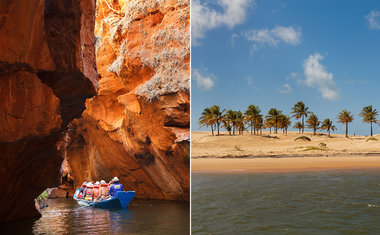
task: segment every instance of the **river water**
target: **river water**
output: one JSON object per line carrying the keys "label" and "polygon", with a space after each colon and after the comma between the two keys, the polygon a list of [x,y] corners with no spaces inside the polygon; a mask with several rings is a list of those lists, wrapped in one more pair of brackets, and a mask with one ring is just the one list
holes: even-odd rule
{"label": "river water", "polygon": [[42,210],[42,217],[37,219],[18,221],[6,224],[0,225],[0,234],[189,234],[190,228],[190,214],[189,203],[155,200],[141,200],[135,199],[128,205],[128,209],[100,209],[88,207],[81,207],[72,199],[60,198],[62,199],[48,199],[49,207]]}
{"label": "river water", "polygon": [[280,173],[192,173],[192,234],[199,234],[380,234],[380,170],[335,170],[310,172]]}

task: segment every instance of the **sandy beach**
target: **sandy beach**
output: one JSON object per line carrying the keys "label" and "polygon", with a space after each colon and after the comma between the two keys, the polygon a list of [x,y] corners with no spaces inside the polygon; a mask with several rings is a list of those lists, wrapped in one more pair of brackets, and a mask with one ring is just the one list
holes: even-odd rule
{"label": "sandy beach", "polygon": [[[215,171],[228,170],[237,171],[241,170],[252,171],[281,171],[331,169],[362,168],[380,168],[380,135],[373,136],[374,140],[364,136],[351,136],[345,139],[344,135],[337,134],[331,135],[331,138],[324,134],[320,134],[315,136],[311,133],[298,134],[297,132],[288,132],[287,136],[286,134],[269,135],[269,132],[263,132],[263,136],[252,136],[248,133],[242,136],[230,136],[224,132],[219,136],[211,136],[210,132],[192,132],[192,144],[191,148],[192,164],[192,171]],[[301,136],[308,136],[312,141],[298,140],[294,140]]]}

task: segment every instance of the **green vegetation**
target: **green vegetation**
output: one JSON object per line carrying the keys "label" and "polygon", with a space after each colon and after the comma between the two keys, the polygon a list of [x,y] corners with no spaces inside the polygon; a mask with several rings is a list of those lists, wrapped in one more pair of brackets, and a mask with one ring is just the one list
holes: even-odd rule
{"label": "green vegetation", "polygon": [[296,122],[294,126],[293,127],[293,128],[298,129],[298,133],[301,133],[301,131],[303,127],[302,123],[298,121],[299,122]]}
{"label": "green vegetation", "polygon": [[[298,133],[304,133],[305,123],[306,121],[307,127],[313,129],[313,134],[316,135],[318,129],[324,130],[328,133],[328,137],[331,137],[331,131],[338,130],[330,118],[325,118],[322,123],[316,114],[310,111],[308,107],[301,101],[299,101],[292,107],[291,116],[284,114],[283,111],[275,108],[270,108],[265,117],[261,113],[261,109],[255,105],[249,105],[247,109],[244,113],[238,110],[229,110],[221,109],[217,104],[204,109],[199,120],[199,125],[200,127],[204,126],[211,127],[212,136],[217,129],[217,136],[221,133],[218,131],[222,128],[226,129],[230,135],[243,135],[245,130],[250,129],[250,135],[262,135],[262,129],[269,129],[269,134],[272,134],[272,127],[274,131],[274,135],[278,133],[278,129],[282,129],[284,134],[287,134],[288,129],[291,124],[291,118],[301,119],[303,122],[297,121],[292,128],[298,129]],[[372,126],[373,123],[380,124],[380,122],[377,118],[378,114],[377,110],[370,105],[363,108],[360,114],[364,123],[371,123],[371,136],[373,135]],[[350,111],[344,109],[337,116],[338,123],[345,124],[346,132],[346,137],[348,137],[348,124],[353,122],[354,118]],[[305,140],[311,141],[309,137],[302,136],[295,139],[296,140],[306,138]]]}
{"label": "green vegetation", "polygon": [[317,116],[313,112],[309,117],[306,122],[308,124],[308,128],[312,128],[313,130],[314,135],[316,135],[316,132],[321,122],[319,120]]}
{"label": "green vegetation", "polygon": [[247,119],[245,119],[251,129],[251,135],[252,135],[254,131],[254,135],[258,129],[260,125],[258,121],[260,119],[262,119],[261,111],[258,106],[254,105],[250,105],[247,109],[244,114],[246,118]]}
{"label": "green vegetation", "polygon": [[294,141],[298,140],[311,141],[311,139],[309,137],[305,136],[302,136],[295,138]]}
{"label": "green vegetation", "polygon": [[374,137],[370,137],[366,139],[366,142],[371,141],[377,141],[378,139]]}
{"label": "green vegetation", "polygon": [[46,189],[45,191],[42,192],[36,199],[38,203],[42,200],[45,199],[49,198],[48,197],[48,193]]}
{"label": "green vegetation", "polygon": [[348,137],[348,123],[352,122],[354,120],[353,115],[350,114],[352,113],[347,110],[344,110],[339,113],[337,119],[338,117],[338,122],[341,123],[345,124],[346,126],[346,137]]}
{"label": "green vegetation", "polygon": [[268,112],[268,116],[267,114],[266,119],[271,120],[274,124],[274,133],[277,134],[278,127],[278,123],[281,115],[282,115],[282,111],[280,110],[274,109],[276,108],[271,108]]}
{"label": "green vegetation", "polygon": [[302,151],[306,151],[319,150],[326,150],[326,148],[319,147],[315,146],[308,146]]}
{"label": "green vegetation", "polygon": [[298,119],[302,118],[302,133],[304,133],[304,118],[307,118],[309,113],[311,113],[302,101],[300,101],[296,103],[292,109],[292,112],[290,113],[295,114],[291,117],[296,117],[294,118]]}
{"label": "green vegetation", "polygon": [[234,148],[235,151],[243,151],[241,148],[241,146],[237,145],[235,145]]}
{"label": "green vegetation", "polygon": [[327,130],[328,131],[328,135],[330,138],[330,130],[334,131],[338,129],[333,125],[331,120],[327,118],[328,119],[325,119],[322,123],[321,129]]}
{"label": "green vegetation", "polygon": [[207,127],[211,125],[212,135],[214,135],[214,129],[217,128],[217,135],[219,135],[219,131],[220,125],[223,121],[223,114],[225,111],[225,109],[221,110],[219,106],[217,105],[212,106],[212,107],[204,109],[204,111],[201,116],[199,120],[199,125],[202,126],[206,125]]}
{"label": "green vegetation", "polygon": [[364,107],[361,112],[360,115],[363,119],[363,123],[370,123],[371,128],[370,132],[370,136],[374,135],[373,134],[372,124],[375,123],[379,123],[379,120],[377,118],[378,114],[377,110],[372,108],[372,105],[370,105],[365,107]]}
{"label": "green vegetation", "polygon": [[319,147],[324,148],[328,147],[327,146],[327,144],[321,142],[320,144],[319,142]]}

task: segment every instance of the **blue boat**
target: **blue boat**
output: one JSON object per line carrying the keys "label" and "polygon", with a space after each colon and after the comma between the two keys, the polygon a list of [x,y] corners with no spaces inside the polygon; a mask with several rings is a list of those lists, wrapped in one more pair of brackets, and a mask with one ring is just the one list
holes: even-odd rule
{"label": "blue boat", "polygon": [[127,206],[134,197],[136,192],[132,191],[118,191],[116,197],[112,197],[106,200],[96,202],[79,199],[77,197],[79,193],[79,189],[77,188],[75,193],[73,197],[78,203],[79,204],[85,206],[89,206],[97,208],[106,208],[104,209],[111,208],[126,208]]}

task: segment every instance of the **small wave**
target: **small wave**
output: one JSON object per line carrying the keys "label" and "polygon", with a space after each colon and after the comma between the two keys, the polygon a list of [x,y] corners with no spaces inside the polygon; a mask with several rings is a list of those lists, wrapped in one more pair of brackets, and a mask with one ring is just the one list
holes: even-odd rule
{"label": "small wave", "polygon": [[368,207],[380,208],[380,206],[371,204],[367,204]]}

